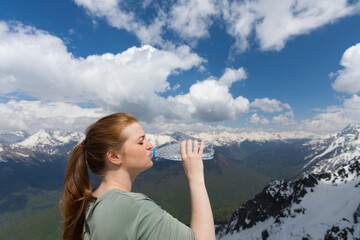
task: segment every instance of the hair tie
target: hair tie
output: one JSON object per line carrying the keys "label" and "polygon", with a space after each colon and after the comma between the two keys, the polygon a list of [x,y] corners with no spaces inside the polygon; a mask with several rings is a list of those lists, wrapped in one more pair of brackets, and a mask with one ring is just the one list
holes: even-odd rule
{"label": "hair tie", "polygon": [[81,147],[85,150],[86,150],[86,137],[81,143]]}

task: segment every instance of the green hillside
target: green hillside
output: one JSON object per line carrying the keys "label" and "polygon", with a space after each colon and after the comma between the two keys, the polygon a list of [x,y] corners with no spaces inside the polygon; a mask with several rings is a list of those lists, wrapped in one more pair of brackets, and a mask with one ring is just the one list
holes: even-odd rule
{"label": "green hillside", "polygon": [[[239,162],[230,160],[219,153],[214,160],[209,161],[205,161],[205,180],[209,196],[213,209],[221,209],[221,207],[231,203],[247,200],[262,190],[265,185],[269,182],[269,178],[250,169]],[[139,175],[134,184],[133,191],[137,192],[141,192],[149,196],[163,208],[182,221],[186,223],[190,223],[190,212],[191,214],[188,183],[181,162],[169,161],[162,161],[164,162],[155,163],[157,166]],[[224,218],[218,219],[215,215],[215,221],[220,221]]]}
{"label": "green hillside", "polygon": [[30,217],[40,212],[45,211],[49,209],[58,208],[58,205],[61,194],[61,190],[45,190],[34,188],[26,188],[21,191],[11,194],[0,199],[0,229],[5,226],[13,223],[17,223]]}
{"label": "green hillside", "polygon": [[60,227],[60,223],[61,219],[60,214],[58,208],[54,208],[52,209],[44,210],[37,213],[26,219],[9,225],[1,229],[0,230],[0,239],[5,240],[20,240],[24,239],[29,240],[51,240],[60,239],[61,234]]}
{"label": "green hillside", "polygon": [[[61,190],[44,190],[32,188],[28,188],[5,197],[0,200],[0,239],[4,240],[17,239],[58,239],[61,234],[59,229],[61,220],[58,205],[61,194]],[[241,163],[237,161],[230,160],[221,154],[217,154],[214,160],[209,161],[205,161],[205,170],[206,184],[214,213],[215,222],[225,222],[229,220],[233,211],[244,201],[250,198],[260,191],[268,183],[269,178],[252,170]],[[181,162],[169,161],[160,161],[154,163],[154,167],[139,175],[135,181],[133,188],[133,192],[140,192],[146,194],[164,209],[180,220],[187,224],[190,224],[190,201],[188,183]]]}

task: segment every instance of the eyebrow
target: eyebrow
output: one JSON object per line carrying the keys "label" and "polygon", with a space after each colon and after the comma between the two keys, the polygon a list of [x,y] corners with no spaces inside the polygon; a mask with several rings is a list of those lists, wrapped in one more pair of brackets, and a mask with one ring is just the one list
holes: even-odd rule
{"label": "eyebrow", "polygon": [[145,135],[140,136],[137,140],[137,141],[141,139],[141,138],[145,138]]}

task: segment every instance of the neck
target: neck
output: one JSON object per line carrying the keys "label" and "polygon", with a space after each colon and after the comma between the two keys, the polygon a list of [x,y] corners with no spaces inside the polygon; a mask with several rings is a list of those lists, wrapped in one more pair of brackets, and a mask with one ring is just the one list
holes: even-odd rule
{"label": "neck", "polygon": [[132,184],[135,179],[136,178],[131,176],[125,171],[121,171],[117,170],[119,171],[108,171],[103,177],[101,183],[99,187],[106,189],[107,191],[116,188],[120,189],[127,192],[131,192],[132,186]]}

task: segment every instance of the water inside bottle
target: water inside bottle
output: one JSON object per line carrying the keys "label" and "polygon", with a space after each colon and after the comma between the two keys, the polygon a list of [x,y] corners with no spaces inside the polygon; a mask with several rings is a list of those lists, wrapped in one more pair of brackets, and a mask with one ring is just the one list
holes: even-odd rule
{"label": "water inside bottle", "polygon": [[[153,152],[153,156],[176,161],[181,161],[180,147],[181,143],[179,142],[173,142],[160,146],[156,151],[154,148]],[[202,157],[203,160],[209,160],[213,158],[214,157],[214,153],[213,146],[210,144],[205,144],[205,145]],[[201,143],[199,141],[199,149]]]}

